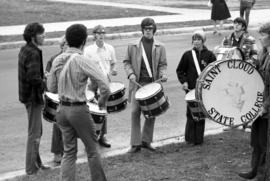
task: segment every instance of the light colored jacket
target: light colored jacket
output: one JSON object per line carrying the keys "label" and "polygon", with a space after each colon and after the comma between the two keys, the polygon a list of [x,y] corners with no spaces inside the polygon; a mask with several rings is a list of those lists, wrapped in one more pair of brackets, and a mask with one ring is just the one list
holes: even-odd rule
{"label": "light colored jacket", "polygon": [[[136,81],[138,82],[139,78],[140,80],[141,63],[143,60],[142,58],[141,39],[138,40],[129,44],[127,50],[125,58],[123,62],[124,64],[124,68],[128,79],[131,74],[136,74]],[[154,80],[156,80],[162,77],[166,77],[167,63],[165,47],[158,41],[154,39],[152,51],[152,64],[153,76]],[[130,102],[132,93],[138,89],[137,85],[130,81],[129,84],[129,95],[128,99]]]}

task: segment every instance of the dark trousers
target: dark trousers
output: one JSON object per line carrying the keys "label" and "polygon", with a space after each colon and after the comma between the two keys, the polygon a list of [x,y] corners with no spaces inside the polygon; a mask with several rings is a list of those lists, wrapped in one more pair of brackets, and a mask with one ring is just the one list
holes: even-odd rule
{"label": "dark trousers", "polygon": [[253,122],[251,130],[251,145],[253,149],[252,154],[251,164],[252,168],[252,172],[257,173],[258,169],[264,169],[260,167],[264,167],[265,158],[267,143],[267,135],[268,123],[268,119],[266,118],[259,117]]}
{"label": "dark trousers", "polygon": [[63,158],[61,164],[61,176],[60,181],[75,181],[76,164],[77,154],[77,138],[79,137],[82,141],[85,147],[87,154],[88,160],[88,164],[91,174],[91,181],[105,181],[107,180],[102,166],[100,156],[97,149],[97,139],[95,127],[93,120],[87,105],[77,106],[66,106],[60,105],[59,110],[56,115],[56,119],[59,126],[63,134],[64,152]]}
{"label": "dark trousers", "polygon": [[[244,18],[246,21],[248,26],[249,23],[249,19],[250,13],[252,7],[251,3],[250,5],[244,5],[240,4],[240,17]],[[245,18],[244,16],[245,13]]]}
{"label": "dark trousers", "polygon": [[41,165],[42,165],[42,162],[40,157],[39,150],[40,141],[42,134],[42,121],[41,114],[43,106],[43,105],[32,103],[28,103],[26,104],[25,104],[27,112],[28,118],[28,134],[26,152],[26,173],[29,174],[36,173]]}
{"label": "dark trousers", "polygon": [[57,124],[53,124],[52,139],[51,148],[51,152],[55,154],[59,154],[63,155],[63,146],[62,133],[58,125]]}
{"label": "dark trousers", "polygon": [[185,130],[185,140],[186,142],[195,144],[199,144],[203,143],[204,135],[205,125],[205,121],[204,119],[199,121],[194,120],[192,117],[191,112],[188,106],[187,107],[186,114],[187,120]]}

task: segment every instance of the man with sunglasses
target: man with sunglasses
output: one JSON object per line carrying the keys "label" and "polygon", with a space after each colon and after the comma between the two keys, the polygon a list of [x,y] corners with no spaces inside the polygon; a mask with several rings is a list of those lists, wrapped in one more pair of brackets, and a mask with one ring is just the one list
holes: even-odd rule
{"label": "man with sunglasses", "polygon": [[[115,68],[116,61],[115,51],[114,47],[109,44],[105,42],[105,34],[106,32],[104,26],[100,25],[98,25],[93,29],[94,43],[88,46],[84,49],[84,56],[94,62],[108,79],[109,80],[110,80],[109,76],[111,75],[113,76],[117,75],[117,72]],[[98,141],[101,146],[109,148],[111,145],[108,141],[105,136],[107,133],[107,119],[105,119],[103,125],[99,134],[99,138]],[[96,98],[98,98],[97,93],[97,85],[96,85],[92,83],[91,82],[90,89],[95,92]]]}
{"label": "man with sunglasses", "polygon": [[141,111],[138,101],[135,100],[135,93],[138,88],[136,81],[141,85],[145,85],[155,81],[159,79],[164,82],[168,80],[165,73],[167,68],[167,63],[165,47],[153,37],[156,31],[156,25],[153,19],[149,18],[144,18],[141,23],[141,29],[143,36],[135,42],[129,44],[127,50],[125,58],[123,62],[127,77],[130,81],[129,82],[129,96],[128,100],[131,101],[132,108],[131,117],[131,142],[130,140],[131,147],[128,153],[134,153],[138,152],[143,148],[147,149],[151,151],[155,151],[155,148],[151,146],[151,144],[153,137],[155,119],[154,117],[146,118],[142,133],[141,130],[141,125],[140,121]]}

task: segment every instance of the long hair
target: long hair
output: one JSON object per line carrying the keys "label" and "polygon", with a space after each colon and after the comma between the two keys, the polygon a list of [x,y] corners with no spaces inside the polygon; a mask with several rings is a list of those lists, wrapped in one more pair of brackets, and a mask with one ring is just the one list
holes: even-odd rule
{"label": "long hair", "polygon": [[44,33],[45,29],[44,29],[43,25],[37,22],[33,22],[35,23],[31,23],[27,25],[24,31],[23,36],[24,40],[28,43],[30,43],[32,41],[32,37],[34,37],[38,34],[40,34]]}

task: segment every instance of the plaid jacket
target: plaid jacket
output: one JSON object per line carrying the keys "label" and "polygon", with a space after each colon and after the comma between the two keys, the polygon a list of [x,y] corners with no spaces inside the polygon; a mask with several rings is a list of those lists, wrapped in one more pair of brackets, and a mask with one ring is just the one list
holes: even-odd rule
{"label": "plaid jacket", "polygon": [[19,97],[19,101],[23,103],[27,103],[31,102],[33,103],[42,104],[44,103],[43,98],[44,86],[45,84],[43,78],[44,78],[42,56],[42,51],[35,46],[34,44],[30,43],[29,43],[24,46],[21,49],[18,56],[18,69]]}

